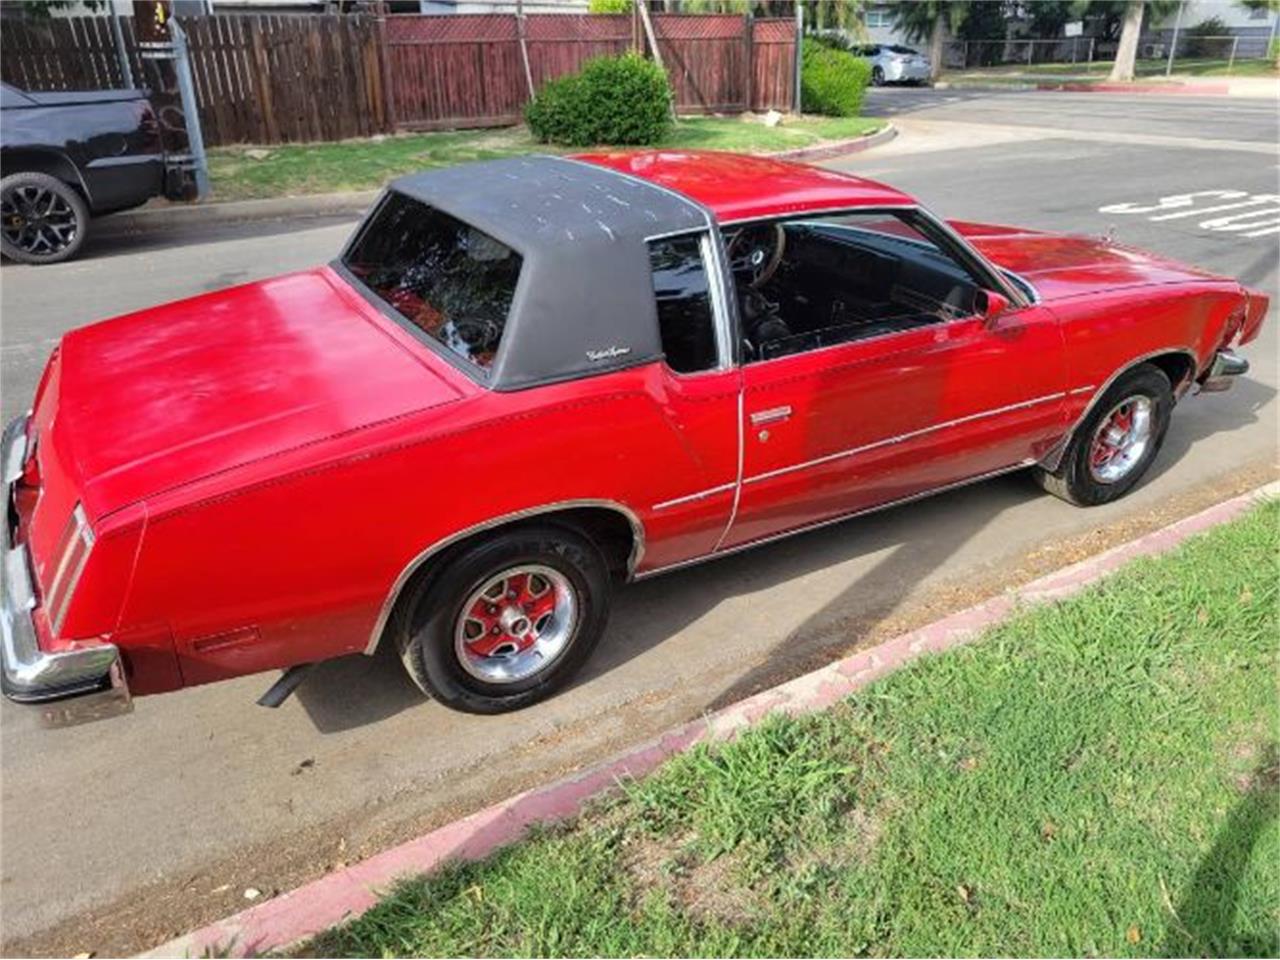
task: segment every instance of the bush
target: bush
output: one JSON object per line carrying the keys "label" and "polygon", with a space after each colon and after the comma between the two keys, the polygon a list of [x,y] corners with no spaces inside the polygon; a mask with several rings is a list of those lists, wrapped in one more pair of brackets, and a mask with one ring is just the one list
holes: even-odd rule
{"label": "bush", "polygon": [[612,145],[653,145],[669,133],[671,93],[665,75],[657,65],[635,54],[619,57],[602,57],[588,61],[580,73],[559,78],[545,84],[535,100],[526,106],[525,119],[537,140],[571,146]]}
{"label": "bush", "polygon": [[1218,58],[1225,59],[1231,48],[1230,40],[1222,39],[1231,36],[1231,31],[1227,24],[1219,18],[1211,17],[1185,30],[1183,34],[1184,39],[1182,48],[1177,54],[1191,58]]}
{"label": "bush", "polygon": [[624,14],[630,12],[632,0],[589,0],[588,12],[592,14]]}
{"label": "bush", "polygon": [[806,36],[803,44],[801,104],[803,112],[835,116],[857,116],[860,112],[866,88],[870,79],[871,67],[864,58]]}

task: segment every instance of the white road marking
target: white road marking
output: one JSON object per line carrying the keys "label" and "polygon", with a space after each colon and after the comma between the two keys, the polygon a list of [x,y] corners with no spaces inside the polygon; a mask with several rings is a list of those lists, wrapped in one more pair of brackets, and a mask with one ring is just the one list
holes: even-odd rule
{"label": "white road marking", "polygon": [[[1280,233],[1280,194],[1267,193],[1251,194],[1246,191],[1230,189],[1196,191],[1160,197],[1155,203],[1145,201],[1108,204],[1099,208],[1099,212],[1131,215],[1154,214],[1146,218],[1151,222],[1160,222],[1191,217],[1197,217],[1197,227],[1204,230],[1234,234],[1246,238],[1256,238]],[[1227,200],[1233,202],[1198,205],[1204,200]],[[1215,214],[1232,211],[1224,215],[1198,219],[1209,213]]]}

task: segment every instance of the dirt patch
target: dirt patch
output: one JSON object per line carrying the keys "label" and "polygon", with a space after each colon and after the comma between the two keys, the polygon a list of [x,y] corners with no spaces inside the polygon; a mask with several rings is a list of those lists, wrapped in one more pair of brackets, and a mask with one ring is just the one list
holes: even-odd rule
{"label": "dirt patch", "polygon": [[837,829],[838,839],[831,843],[810,846],[788,858],[786,864],[788,871],[798,875],[813,870],[826,871],[841,871],[852,866],[865,866],[870,863],[882,832],[884,820],[878,812],[857,805],[843,815]]}
{"label": "dirt patch", "polygon": [[643,835],[628,837],[621,865],[633,890],[632,909],[637,909],[648,899],[656,894],[695,920],[731,927],[744,926],[760,914],[763,905],[761,894],[746,881],[742,857],[736,852],[705,859],[694,849],[691,834],[679,836],[659,836]]}

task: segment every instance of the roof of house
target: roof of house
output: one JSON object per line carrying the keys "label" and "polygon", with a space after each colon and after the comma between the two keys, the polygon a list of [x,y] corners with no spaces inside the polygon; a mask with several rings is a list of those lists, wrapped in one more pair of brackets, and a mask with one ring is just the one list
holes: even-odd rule
{"label": "roof of house", "polygon": [[885,184],[822,168],[770,158],[709,151],[640,150],[581,154],[576,158],[658,184],[691,199],[708,208],[721,223],[764,217],[864,206],[900,206],[917,204],[914,198]]}

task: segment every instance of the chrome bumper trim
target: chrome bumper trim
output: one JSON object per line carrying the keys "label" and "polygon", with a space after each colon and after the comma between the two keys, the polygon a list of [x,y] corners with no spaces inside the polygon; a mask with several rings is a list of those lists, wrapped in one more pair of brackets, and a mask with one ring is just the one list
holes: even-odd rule
{"label": "chrome bumper trim", "polygon": [[6,425],[0,459],[5,469],[2,578],[3,596],[0,600],[0,688],[5,696],[15,702],[44,705],[43,721],[50,726],[65,726],[129,711],[132,704],[116,645],[105,643],[56,652],[41,651],[32,617],[37,603],[26,544],[13,544],[10,523],[12,500],[11,466],[16,460],[19,477],[26,452],[26,415]]}
{"label": "chrome bumper trim", "polygon": [[1218,350],[1207,371],[1200,380],[1200,392],[1220,392],[1230,389],[1236,377],[1246,374],[1250,368],[1248,360],[1228,350]]}
{"label": "chrome bumper trim", "polygon": [[28,416],[23,415],[14,419],[4,428],[2,443],[3,454],[0,460],[3,464],[3,480],[6,485],[16,482],[22,474],[27,452],[27,426]]}

